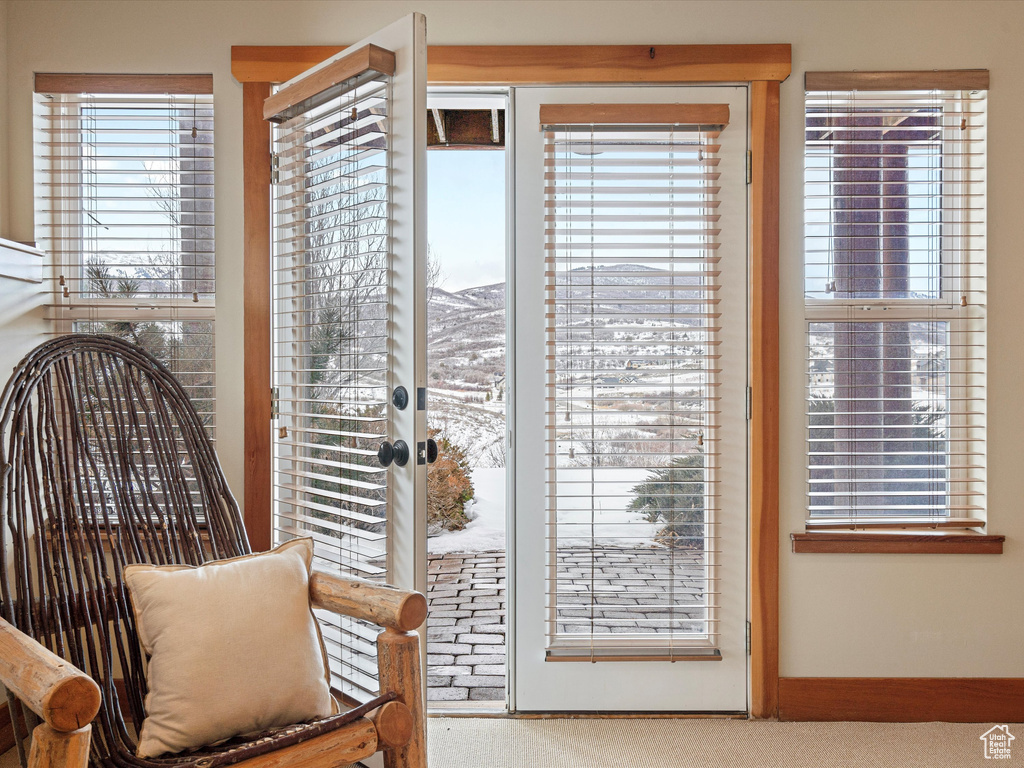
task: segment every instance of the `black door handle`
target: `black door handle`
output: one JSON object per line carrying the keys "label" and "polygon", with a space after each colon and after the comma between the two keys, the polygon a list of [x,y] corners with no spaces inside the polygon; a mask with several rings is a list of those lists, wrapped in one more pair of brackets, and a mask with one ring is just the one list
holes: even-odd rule
{"label": "black door handle", "polygon": [[386,441],[381,444],[378,449],[377,456],[379,461],[383,467],[388,467],[393,463],[399,466],[403,466],[408,462],[410,454],[409,448],[406,442],[402,440],[397,440],[392,444]]}
{"label": "black door handle", "polygon": [[406,442],[402,440],[396,440],[393,446],[393,454],[394,463],[398,466],[405,466],[409,459],[410,455],[410,449]]}
{"label": "black door handle", "polygon": [[436,442],[433,438],[428,438],[426,447],[427,453],[427,463],[434,463],[438,456],[438,447]]}

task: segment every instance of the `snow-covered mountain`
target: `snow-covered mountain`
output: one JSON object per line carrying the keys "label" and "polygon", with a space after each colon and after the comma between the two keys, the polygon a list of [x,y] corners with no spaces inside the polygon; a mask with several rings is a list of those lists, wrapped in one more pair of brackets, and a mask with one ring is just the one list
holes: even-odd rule
{"label": "snow-covered mountain", "polygon": [[[430,425],[443,429],[449,438],[466,449],[475,466],[489,467],[500,466],[504,463],[505,405],[505,356],[506,350],[505,283],[499,283],[450,292],[438,287],[433,288],[428,303],[428,361],[430,394]],[[622,359],[603,361],[611,373],[620,374],[628,355],[660,354],[660,347],[644,348],[645,338],[659,333],[645,327],[645,320],[637,315],[675,311],[696,297],[678,286],[699,286],[700,275],[673,274],[665,270],[639,265],[614,264],[574,270],[571,275],[572,295],[582,298],[580,310],[590,315],[589,297],[596,292],[600,299],[594,309],[600,323],[603,316],[617,325],[636,324],[636,330],[623,331]],[[650,304],[635,304],[638,286],[651,286]]]}
{"label": "snow-covered mountain", "polygon": [[505,285],[500,283],[450,292],[437,288],[432,289],[428,304],[429,426],[443,430],[447,438],[463,448],[475,467],[504,467],[505,404]]}
{"label": "snow-covered mountain", "polygon": [[433,288],[428,304],[428,330],[429,382],[431,387],[477,393],[483,398],[501,384],[505,371],[505,285],[501,284],[474,287],[452,293],[439,288]]}

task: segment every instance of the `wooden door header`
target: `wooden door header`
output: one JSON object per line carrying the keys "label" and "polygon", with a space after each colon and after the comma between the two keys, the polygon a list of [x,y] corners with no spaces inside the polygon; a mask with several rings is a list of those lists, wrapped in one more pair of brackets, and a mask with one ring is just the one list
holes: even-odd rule
{"label": "wooden door header", "polygon": [[[433,85],[481,84],[485,85],[740,82],[785,80],[791,72],[791,44],[754,44],[750,45],[573,46],[428,46],[428,81]],[[231,46],[232,74],[238,82],[285,82],[342,50],[345,46]]]}
{"label": "wooden door header", "polygon": [[729,124],[730,113],[728,104],[618,104],[602,103],[598,104],[541,104],[539,112],[539,122],[542,128],[546,126],[591,125],[597,124],[612,125],[690,125],[720,128]]}

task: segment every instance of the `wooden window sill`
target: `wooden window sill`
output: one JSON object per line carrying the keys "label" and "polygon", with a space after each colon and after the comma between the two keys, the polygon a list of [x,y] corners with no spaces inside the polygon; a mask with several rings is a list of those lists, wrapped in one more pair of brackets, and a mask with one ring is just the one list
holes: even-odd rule
{"label": "wooden window sill", "polygon": [[908,530],[848,531],[834,530],[791,533],[792,551],[796,553],[875,553],[910,554],[1002,554],[1005,536],[968,531],[953,532],[940,530]]}

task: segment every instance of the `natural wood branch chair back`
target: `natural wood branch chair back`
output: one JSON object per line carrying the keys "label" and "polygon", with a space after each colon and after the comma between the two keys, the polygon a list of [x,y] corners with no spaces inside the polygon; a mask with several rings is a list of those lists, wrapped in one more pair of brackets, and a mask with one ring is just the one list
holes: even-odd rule
{"label": "natural wood branch chair back", "polygon": [[[105,768],[227,768],[276,768],[288,764],[334,768],[382,751],[387,768],[426,768],[418,627],[425,621],[427,605],[423,594],[318,571],[310,581],[310,600],[319,609],[371,622],[385,629],[377,636],[378,674],[384,693],[344,713],[236,739],[183,754],[154,759],[136,758],[134,739],[125,715],[138,733],[146,714],[144,661],[122,572],[129,563],[192,565],[248,553],[250,549],[238,507],[226,483],[207,430],[183,388],[162,364],[145,351],[113,336],[71,334],[43,343],[20,363],[0,397],[0,642],[29,661],[21,666],[0,658],[3,681],[21,694],[22,702],[9,693],[8,706],[23,766],[54,768],[58,752],[65,768],[83,768],[91,729],[90,762]],[[65,714],[58,733],[49,695],[41,695],[36,682],[69,672],[93,694],[59,710]],[[19,730],[21,722],[35,735],[28,762]],[[100,687],[99,710],[90,724],[81,721],[96,712],[95,688],[83,676],[88,674]],[[40,644],[62,658],[40,659]]]}
{"label": "natural wood branch chair back", "polygon": [[[145,680],[142,654],[121,570],[127,563],[192,564],[249,553],[250,549],[237,504],[228,487],[206,428],[183,388],[161,363],[139,348],[112,336],[73,334],[56,338],[38,347],[20,363],[0,398],[0,514],[3,530],[0,575],[3,618],[91,676],[102,689],[102,706],[93,724],[92,761],[115,765],[138,765],[134,741],[120,713],[127,712],[137,731],[144,717]],[[7,695],[13,722],[23,715],[31,728],[35,716]]]}

